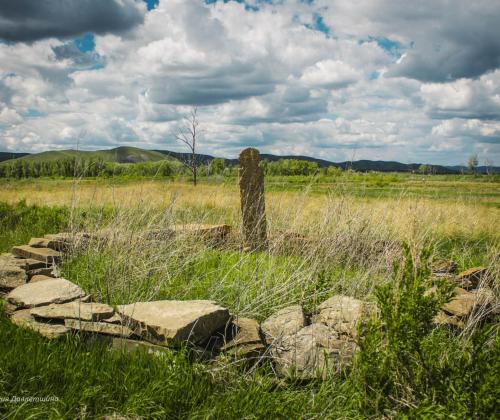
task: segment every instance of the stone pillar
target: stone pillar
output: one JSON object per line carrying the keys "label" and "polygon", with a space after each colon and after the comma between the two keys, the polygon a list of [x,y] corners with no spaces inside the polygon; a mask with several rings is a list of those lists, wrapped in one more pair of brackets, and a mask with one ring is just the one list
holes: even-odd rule
{"label": "stone pillar", "polygon": [[240,163],[239,176],[240,195],[241,201],[242,222],[243,244],[245,250],[252,251],[262,249],[266,247],[267,240],[265,208],[264,191],[264,176],[263,169],[259,166],[260,156],[259,151],[254,148],[246,148],[240,154],[239,159]]}

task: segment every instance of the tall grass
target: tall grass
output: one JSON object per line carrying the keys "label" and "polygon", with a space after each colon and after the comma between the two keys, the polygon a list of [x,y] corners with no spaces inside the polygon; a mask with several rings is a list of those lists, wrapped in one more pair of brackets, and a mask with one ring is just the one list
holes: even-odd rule
{"label": "tall grass", "polygon": [[[221,357],[209,363],[199,364],[187,350],[158,359],[142,354],[130,356],[108,353],[99,343],[83,344],[75,336],[50,344],[30,333],[13,327],[1,317],[0,366],[0,395],[38,395],[41,391],[59,396],[60,401],[48,406],[0,406],[11,417],[58,417],[97,416],[114,413],[159,418],[319,418],[394,417],[398,415],[444,417],[486,417],[493,414],[498,387],[488,369],[499,364],[498,330],[474,324],[461,335],[445,330],[435,330],[430,321],[437,307],[420,297],[429,277],[422,274],[412,279],[414,288],[396,287],[404,276],[392,264],[410,260],[416,267],[427,266],[433,259],[454,258],[462,269],[481,263],[489,268],[489,280],[496,282],[499,274],[499,236],[495,221],[498,210],[458,201],[454,208],[445,202],[408,198],[404,193],[385,201],[362,200],[346,194],[314,195],[306,188],[302,193],[268,193],[269,248],[264,252],[245,253],[240,250],[238,200],[232,186],[202,186],[196,189],[179,185],[114,185],[104,190],[97,185],[74,184],[70,194],[56,189],[51,201],[68,205],[52,212],[53,208],[5,205],[6,220],[17,212],[28,214],[23,220],[10,223],[1,233],[6,246],[26,242],[30,225],[49,233],[64,229],[94,233],[98,239],[76,247],[60,268],[64,276],[81,285],[98,300],[115,304],[154,299],[213,299],[229,308],[231,313],[263,319],[282,306],[299,303],[311,312],[329,296],[341,293],[376,302],[382,315],[372,324],[351,374],[305,384],[284,381],[276,377],[267,364],[249,371]],[[148,232],[166,230],[183,223],[228,223],[234,228],[226,244],[215,248],[190,235],[152,239]],[[386,376],[388,372],[401,371],[408,362],[423,382],[414,383],[411,375]],[[426,367],[418,366],[415,349],[424,349]],[[393,311],[402,298],[407,304],[398,318]],[[387,334],[399,332],[395,346],[388,345]],[[412,319],[412,313],[423,314],[417,326]],[[425,261],[418,257],[428,248]]]}

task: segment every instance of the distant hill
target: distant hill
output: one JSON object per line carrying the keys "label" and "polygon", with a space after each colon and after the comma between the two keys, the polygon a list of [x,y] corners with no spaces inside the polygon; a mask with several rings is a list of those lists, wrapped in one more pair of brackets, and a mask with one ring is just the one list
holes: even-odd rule
{"label": "distant hill", "polygon": [[59,151],[50,151],[34,154],[26,154],[23,156],[16,158],[20,160],[33,161],[49,161],[62,160],[70,158],[88,159],[89,160],[93,159],[96,160],[100,159],[106,162],[127,163],[150,162],[165,160],[172,160],[167,156],[159,152],[132,147],[119,147],[110,150],[90,151],[65,150]]}
{"label": "distant hill", "polygon": [[[417,172],[421,164],[416,163],[410,164],[405,164],[393,161],[379,161],[363,160],[348,162],[334,162],[322,159],[301,155],[277,155],[261,153],[260,155],[261,159],[273,162],[285,159],[294,159],[317,163],[319,167],[335,166],[344,169],[351,169],[362,172],[374,171],[383,172]],[[428,165],[432,170],[433,173],[442,174],[453,174],[461,172],[452,168],[439,165]],[[190,158],[190,153],[182,153],[163,150],[156,150],[159,152],[180,160],[186,160]],[[197,158],[200,163],[206,164],[216,157],[204,154],[197,154]],[[233,165],[238,164],[238,159],[225,159],[226,165]]]}
{"label": "distant hill", "polygon": [[4,152],[0,152],[0,162],[2,162],[4,161],[19,158],[28,155],[28,153],[20,153]]}
{"label": "distant hill", "polygon": [[[484,174],[491,173],[500,174],[500,167],[496,166],[477,166],[475,170],[476,173]],[[455,171],[459,173],[468,173],[469,171],[467,167],[462,165],[457,165],[455,166],[446,166],[446,167]]]}
{"label": "distant hill", "polygon": [[[165,150],[148,150],[132,147],[118,147],[110,150],[90,151],[78,151],[74,150],[50,151],[35,154],[0,152],[0,162],[9,162],[14,158],[22,160],[51,161],[76,157],[83,159],[100,159],[108,162],[127,163],[150,162],[165,160],[178,161],[188,161],[190,153],[177,152]],[[362,172],[374,171],[383,172],[417,172],[421,165],[417,163],[406,164],[394,161],[380,161],[364,160],[340,162],[332,162],[327,160],[301,155],[286,155],[282,156],[262,153],[260,159],[270,161],[278,161],[284,159],[294,159],[317,163],[319,167],[335,166],[344,169],[351,169]],[[433,173],[442,174],[455,174],[467,172],[467,167],[461,166],[427,165]],[[500,167],[489,167],[481,166],[477,168],[477,173],[500,173]],[[216,157],[205,154],[197,154],[198,162],[205,165]],[[226,165],[238,165],[238,159],[230,159],[224,158]]]}

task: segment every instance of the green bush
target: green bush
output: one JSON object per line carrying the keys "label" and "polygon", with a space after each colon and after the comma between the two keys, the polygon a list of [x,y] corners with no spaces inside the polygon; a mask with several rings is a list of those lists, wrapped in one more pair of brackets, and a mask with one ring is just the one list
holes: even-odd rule
{"label": "green bush", "polygon": [[495,382],[495,374],[498,370],[500,357],[500,344],[498,332],[494,327],[486,326],[473,332],[469,339],[460,337],[448,328],[436,328],[433,319],[443,304],[451,298],[453,286],[442,281],[436,285],[434,293],[425,293],[430,288],[428,265],[429,252],[424,250],[418,263],[405,246],[405,262],[396,267],[393,282],[376,288],[376,296],[380,317],[374,317],[361,328],[360,352],[356,360],[353,378],[360,393],[360,403],[364,411],[371,414],[394,412],[409,412],[412,417],[431,416],[444,416],[450,418],[482,418],[493,417],[496,411],[500,387]]}

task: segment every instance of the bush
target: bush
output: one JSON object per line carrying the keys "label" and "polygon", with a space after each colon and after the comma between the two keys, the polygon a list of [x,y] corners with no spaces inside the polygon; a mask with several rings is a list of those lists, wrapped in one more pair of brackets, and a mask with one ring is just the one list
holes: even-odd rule
{"label": "bush", "polygon": [[487,326],[477,330],[468,338],[458,336],[446,328],[436,328],[432,320],[443,304],[451,298],[453,286],[442,281],[437,284],[433,294],[424,293],[429,289],[428,251],[423,252],[418,263],[405,246],[405,262],[396,268],[393,281],[377,288],[376,295],[380,316],[372,318],[360,331],[360,352],[356,360],[353,377],[360,393],[360,403],[365,411],[370,414],[407,411],[413,416],[440,415],[461,418],[486,418],[495,414],[495,406],[500,389],[495,382],[495,371],[498,372],[500,343],[498,335],[493,327]]}

